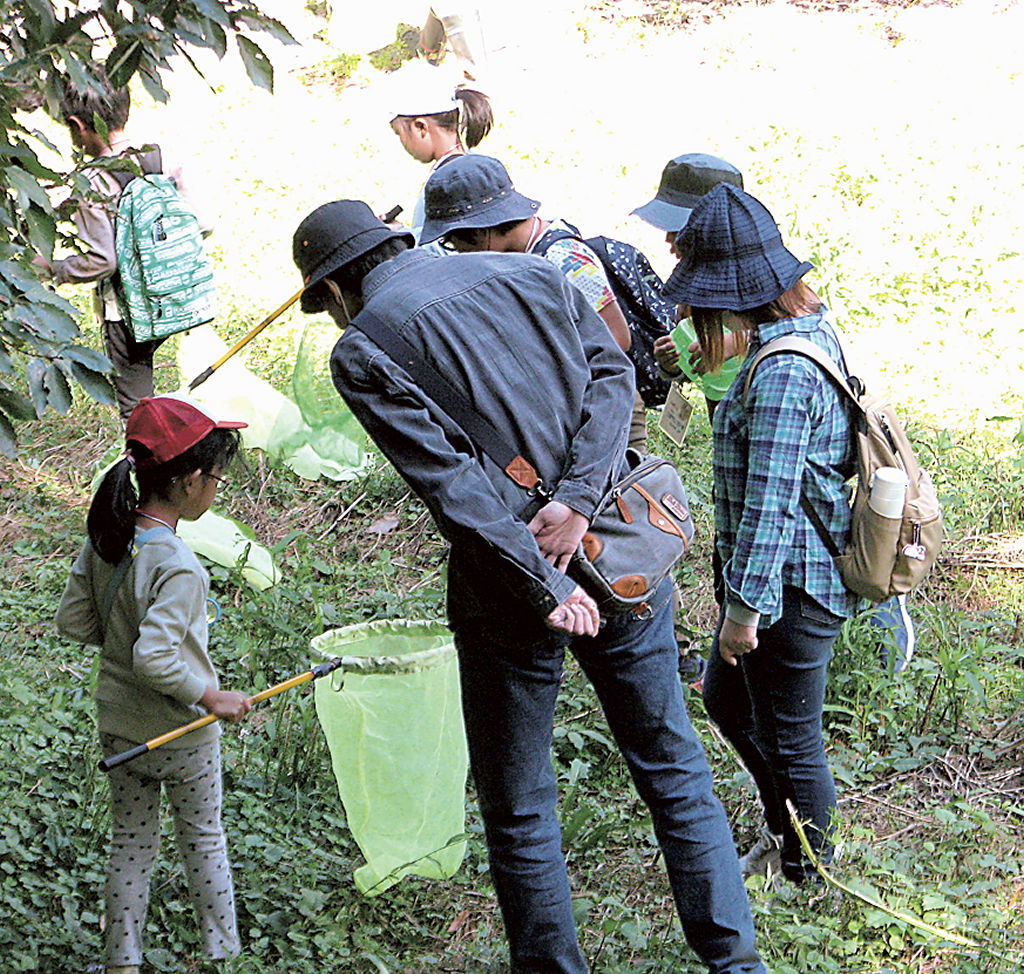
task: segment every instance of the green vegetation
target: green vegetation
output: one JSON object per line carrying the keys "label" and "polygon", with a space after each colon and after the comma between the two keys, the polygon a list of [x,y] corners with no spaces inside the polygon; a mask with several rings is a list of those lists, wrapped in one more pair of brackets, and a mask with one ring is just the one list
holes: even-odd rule
{"label": "green vegetation", "polygon": [[369,60],[373,67],[386,72],[395,71],[405,62],[416,56],[420,31],[415,27],[409,24],[399,23],[396,29],[395,40],[391,43],[369,54]]}
{"label": "green vegetation", "polygon": [[208,51],[222,59],[232,38],[251,83],[273,91],[273,69],[267,56],[250,34],[264,31],[284,43],[295,43],[286,28],[247,0],[158,3],[136,2],[125,8],[118,4],[54,3],[47,0],[15,0],[3,9],[8,28],[0,37],[0,120],[6,132],[0,146],[0,355],[0,452],[11,457],[17,452],[13,421],[33,421],[49,407],[64,414],[72,405],[72,383],[99,402],[110,403],[113,395],[104,374],[110,369],[107,359],[80,345],[73,307],[40,284],[32,259],[53,257],[55,244],[74,246],[73,238],[57,227],[67,213],[56,209],[48,192],[87,198],[90,190],[80,153],[46,163],[41,158],[53,146],[35,127],[23,125],[20,112],[41,106],[50,117],[59,121],[62,78],[70,78],[78,88],[96,87],[92,62],[102,62],[114,86],[126,85],[132,77],[158,102],[168,99],[163,77],[172,70],[172,57],[194,64],[191,52]]}
{"label": "green vegetation", "polygon": [[[704,148],[735,162],[781,223],[793,250],[818,265],[812,281],[838,309],[853,359],[874,387],[892,389],[941,488],[950,538],[945,556],[911,606],[918,627],[918,656],[899,677],[882,667],[865,620],[851,622],[836,649],[825,721],[842,813],[839,878],[884,903],[984,945],[973,949],[946,943],[850,896],[821,891],[749,889],[764,955],[775,974],[1010,974],[1022,968],[1024,880],[1024,447],[1016,217],[1024,150],[963,104],[1016,103],[1020,19],[992,14],[982,42],[955,7],[888,13],[907,40],[895,48],[868,15],[814,15],[737,4],[695,33],[664,34],[649,22],[587,20],[587,46],[563,52],[593,102],[552,112],[550,73],[496,91],[496,128],[482,148],[506,160],[520,189],[583,227],[633,240],[667,271],[662,236],[625,214],[650,197],[666,158]],[[120,438],[114,412],[77,395],[71,410],[19,428],[20,459],[0,462],[0,541],[4,555],[0,603],[0,734],[9,746],[0,779],[0,952],[5,970],[64,974],[99,961],[107,812],[89,690],[94,653],[59,641],[51,619],[82,532],[92,467]],[[468,800],[469,853],[450,883],[405,880],[380,898],[363,899],[350,880],[361,860],[348,832],[308,689],[282,695],[224,734],[225,812],[245,953],[231,968],[246,973],[505,971],[507,963],[472,789]],[[232,342],[295,289],[290,232],[309,209],[332,196],[362,197],[379,211],[412,199],[426,172],[403,155],[367,88],[304,87],[280,64],[275,97],[251,89],[233,66],[213,64],[208,74],[217,96],[188,74],[174,76],[171,103],[159,110],[139,90],[133,130],[169,143],[183,135],[213,184],[224,313],[217,332]],[[308,667],[308,639],[328,628],[376,618],[442,618],[444,549],[423,507],[383,461],[365,477],[342,485],[300,481],[271,458],[249,452],[225,488],[223,510],[249,523],[279,559],[283,581],[268,592],[256,593],[232,570],[213,568],[213,590],[225,611],[211,644],[226,686],[259,690]],[[584,947],[599,974],[698,970],[677,925],[651,830],[586,683],[570,664],[558,715],[554,753],[562,790],[561,814]],[[694,650],[706,651],[714,612],[710,589],[709,431],[700,405],[682,451],[655,435],[652,447],[675,456],[692,493],[700,540],[678,571]],[[201,971],[194,925],[168,827],[153,886],[145,971]],[[759,811],[749,779],[707,722],[698,693],[688,695],[740,847],[753,841]],[[292,311],[246,350],[248,366],[281,389],[289,379],[303,317]],[[807,66],[750,39],[773,18],[819,60],[813,85]],[[844,96],[841,66],[855,56],[869,65],[880,92],[868,111]],[[664,129],[674,88],[717,92],[686,106],[687,136]],[[924,70],[952,49],[965,69],[954,76]],[[804,97],[765,106],[752,96],[799,89]],[[637,87],[620,103],[610,79],[625,77]],[[170,366],[157,370],[161,389],[175,388],[179,378]],[[821,52],[830,44],[840,77],[830,80]],[[931,31],[941,22],[957,34],[944,48]],[[84,343],[99,348],[95,326],[83,321]],[[33,117],[60,148],[67,137]],[[175,340],[156,358],[169,363]]]}

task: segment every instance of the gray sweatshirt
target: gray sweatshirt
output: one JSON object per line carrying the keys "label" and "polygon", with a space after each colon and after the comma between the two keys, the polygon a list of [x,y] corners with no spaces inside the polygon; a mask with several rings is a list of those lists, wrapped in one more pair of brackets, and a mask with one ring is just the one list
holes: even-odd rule
{"label": "gray sweatshirt", "polygon": [[[116,592],[106,624],[100,617],[104,594],[116,567],[102,560],[87,540],[75,563],[55,618],[60,633],[72,640],[100,647],[101,659],[96,691],[99,730],[141,743],[207,714],[198,702],[209,685],[219,689],[218,679],[207,651],[208,632],[206,610],[209,576],[192,551],[177,536],[163,527],[144,532],[136,529],[136,556]],[[218,738],[221,728],[215,723],[165,745],[169,747],[194,747]]]}

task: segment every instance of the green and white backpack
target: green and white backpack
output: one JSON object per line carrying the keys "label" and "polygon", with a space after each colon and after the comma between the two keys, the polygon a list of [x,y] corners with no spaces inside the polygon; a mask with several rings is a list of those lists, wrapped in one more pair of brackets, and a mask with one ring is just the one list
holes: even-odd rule
{"label": "green and white backpack", "polygon": [[118,270],[115,291],[122,316],[137,342],[160,339],[211,321],[216,316],[216,299],[211,263],[204,253],[202,233],[198,219],[182,197],[172,178],[161,172],[160,153],[158,149],[140,157],[143,175],[121,172],[111,172],[122,188],[115,219],[115,241]]}

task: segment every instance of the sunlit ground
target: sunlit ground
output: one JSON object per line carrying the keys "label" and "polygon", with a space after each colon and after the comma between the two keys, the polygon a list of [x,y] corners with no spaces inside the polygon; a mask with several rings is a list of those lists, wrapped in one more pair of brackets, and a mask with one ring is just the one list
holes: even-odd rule
{"label": "sunlit ground", "polygon": [[[653,195],[663,163],[681,151],[710,151],[740,167],[749,188],[771,208],[794,252],[819,266],[807,281],[829,295],[848,334],[851,365],[916,413],[941,425],[1016,430],[1016,423],[985,424],[987,417],[1022,415],[1021,194],[1024,158],[1020,65],[1024,51],[1024,12],[1020,5],[977,2],[818,14],[784,3],[697,9],[685,30],[657,29],[624,15],[645,10],[636,0],[567,16],[547,15],[516,5],[513,23],[491,33],[497,51],[479,85],[492,94],[497,126],[480,149],[505,160],[519,189],[542,202],[544,215],[569,218],[585,232],[626,238],[646,251],[663,274],[673,266],[661,233],[628,213]],[[157,140],[186,150],[216,218],[215,246],[228,311],[220,327],[232,339],[293,292],[299,282],[290,257],[290,235],[305,212],[333,197],[364,198],[380,213],[401,202],[408,215],[427,170],[404,154],[389,128],[385,77],[363,64],[348,87],[303,84],[301,70],[336,53],[310,36],[324,25],[295,0],[267,4],[305,43],[293,49],[266,42],[278,69],[275,95],[249,88],[237,58],[202,62],[213,91],[185,67],[172,79],[173,101],[158,108],[139,95],[129,130],[140,140]],[[248,360],[257,371],[271,366],[304,323],[294,310],[255,344]]]}

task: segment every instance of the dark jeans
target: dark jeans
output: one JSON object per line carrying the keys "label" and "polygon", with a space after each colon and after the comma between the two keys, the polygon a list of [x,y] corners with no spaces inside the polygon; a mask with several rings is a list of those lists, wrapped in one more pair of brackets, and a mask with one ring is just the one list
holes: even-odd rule
{"label": "dark jeans", "polygon": [[103,329],[107,355],[114,367],[112,378],[122,421],[126,423],[139,399],[154,395],[154,354],[165,339],[159,339],[141,342],[136,341],[124,321],[103,319]]}
{"label": "dark jeans", "polygon": [[491,871],[511,949],[513,971],[523,974],[581,974],[589,969],[578,946],[568,878],[556,812],[557,786],[551,756],[554,715],[566,647],[575,655],[596,690],[611,729],[640,794],[650,809],[686,939],[712,972],[765,972],[754,945],[752,919],[727,818],[712,791],[712,776],[685,709],[671,609],[671,580],[665,581],[654,601],[658,608],[649,620],[624,615],[606,621],[598,636],[571,639],[551,633],[526,640],[516,618],[501,617],[456,629],[470,760],[486,832]]}
{"label": "dark jeans", "polygon": [[785,799],[792,800],[802,821],[810,820],[807,830],[811,846],[827,862],[831,857],[830,837],[836,805],[836,787],[826,758],[822,730],[822,720],[828,661],[843,620],[827,611],[803,591],[786,586],[781,620],[758,632],[758,648],[742,657],[736,667],[726,664],[719,655],[717,633],[711,649],[703,692],[707,712],[741,757],[757,784],[770,832],[783,835],[782,864],[784,875],[799,882],[815,872],[803,855],[786,808]]}

